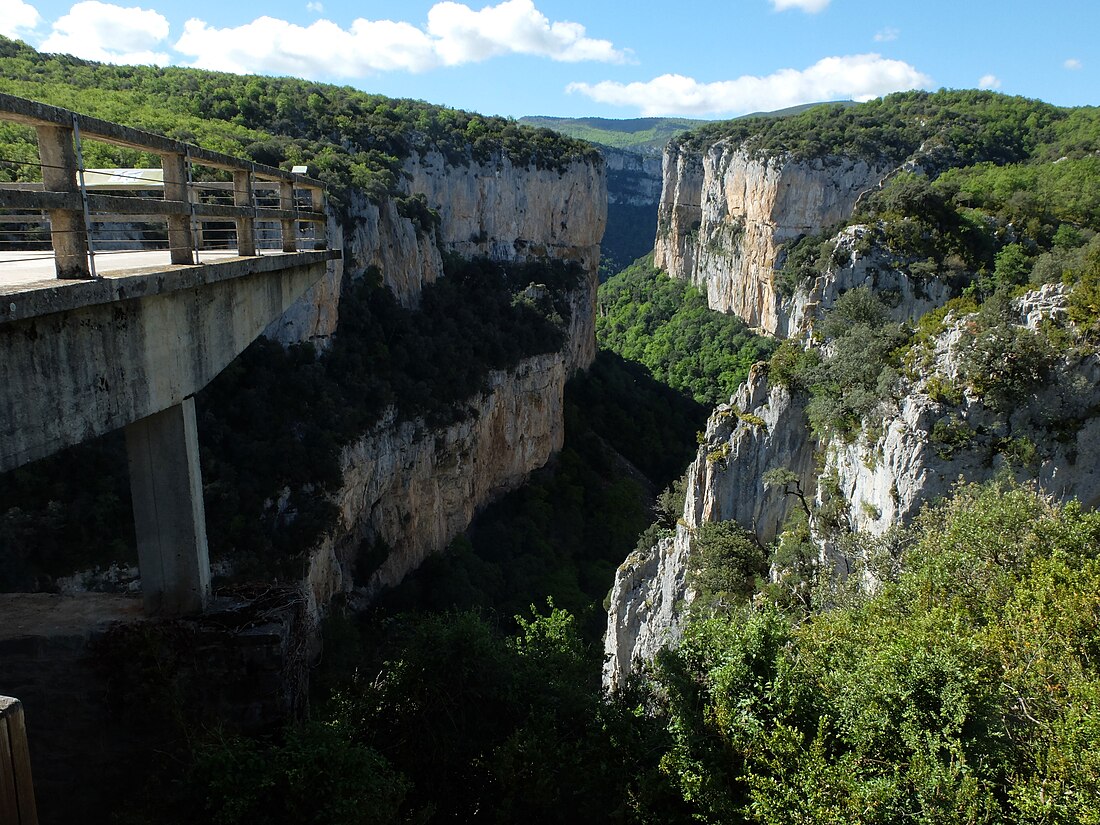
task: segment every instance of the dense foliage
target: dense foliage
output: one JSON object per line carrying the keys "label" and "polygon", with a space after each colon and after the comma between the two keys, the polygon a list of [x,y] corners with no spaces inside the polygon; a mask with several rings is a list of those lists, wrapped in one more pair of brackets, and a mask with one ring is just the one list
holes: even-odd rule
{"label": "dense foliage", "polygon": [[221,737],[199,741],[185,771],[167,786],[181,801],[163,812],[163,794],[154,803],[160,822],[169,814],[232,823],[279,815],[280,806],[303,811],[304,821],[362,822],[366,805],[379,822],[463,820],[554,822],[591,822],[880,823],[1100,823],[1100,668],[1100,517],[1073,503],[1060,508],[1032,490],[992,483],[958,487],[951,500],[925,511],[914,526],[888,539],[889,554],[877,553],[881,541],[863,536],[864,575],[878,582],[876,594],[839,582],[813,613],[775,601],[758,578],[764,566],[752,538],[727,525],[714,525],[694,580],[707,588],[678,649],[661,654],[644,682],[615,697],[601,697],[596,680],[598,657],[569,613],[554,607],[540,616],[525,611],[505,633],[474,613],[403,614],[360,627],[339,621],[328,627],[323,699],[312,722],[267,742]]}
{"label": "dense foliage", "polygon": [[877,596],[859,597],[799,622],[770,608],[735,608],[690,625],[682,647],[661,657],[654,678],[668,696],[669,728],[677,741],[661,762],[703,821],[774,823],[812,822],[1071,823],[1100,822],[1100,767],[1095,746],[1100,736],[1100,678],[1095,647],[1100,634],[1100,517],[1073,504],[1060,509],[1032,492],[993,485],[960,488],[951,502],[924,513],[903,548],[901,574],[883,581]]}
{"label": "dense foliage", "polygon": [[745,378],[752,364],[769,356],[774,346],[771,341],[755,334],[736,316],[722,314],[709,309],[704,294],[682,281],[671,278],[653,267],[651,257],[639,260],[600,287],[597,336],[600,346],[645,365],[659,381],[689,394],[702,403],[714,404],[727,400]]}
{"label": "dense foliage", "polygon": [[[340,201],[348,187],[357,187],[373,197],[397,193],[402,160],[414,152],[438,148],[452,163],[463,164],[503,154],[519,165],[558,169],[577,159],[596,159],[594,148],[547,129],[533,129],[502,118],[484,116],[409,100],[397,100],[352,89],[296,79],[228,74],[174,67],[118,66],[91,62],[65,55],[43,55],[21,43],[0,37],[0,68],[6,92],[159,133],[274,166],[306,165],[330,186],[330,195]],[[0,180],[30,179],[38,159],[32,131],[18,126],[0,125]],[[93,167],[155,166],[158,159],[129,150],[90,142],[84,149],[86,165]]]}
{"label": "dense foliage", "polygon": [[943,90],[932,93],[920,91],[903,92],[857,105],[825,104],[791,116],[778,118],[752,117],[707,124],[673,140],[679,145],[696,150],[720,140],[743,144],[754,155],[765,157],[788,155],[797,159],[816,159],[834,155],[847,155],[896,164],[922,147],[925,152],[938,154],[940,161],[955,166],[967,166],[982,162],[1001,164],[1033,159],[1051,161],[1064,157],[1083,158],[1100,142],[1100,111],[1091,108],[1065,109],[1035,100],[1001,95],[993,92]]}

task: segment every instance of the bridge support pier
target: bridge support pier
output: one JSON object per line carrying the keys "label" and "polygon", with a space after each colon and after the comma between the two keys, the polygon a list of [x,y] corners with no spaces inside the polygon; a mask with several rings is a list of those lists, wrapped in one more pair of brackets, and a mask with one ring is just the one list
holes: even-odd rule
{"label": "bridge support pier", "polygon": [[140,570],[145,610],[148,615],[183,615],[200,612],[207,606],[211,594],[209,558],[205,525],[194,399],[190,396],[181,403],[126,426],[126,438]]}

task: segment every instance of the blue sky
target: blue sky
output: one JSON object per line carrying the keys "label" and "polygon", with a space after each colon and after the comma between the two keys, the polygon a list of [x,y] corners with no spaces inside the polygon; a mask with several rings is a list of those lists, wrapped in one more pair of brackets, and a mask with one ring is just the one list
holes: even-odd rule
{"label": "blue sky", "polygon": [[1095,0],[1004,0],[924,0],[918,3],[859,0],[692,0],[620,3],[574,0],[476,0],[433,2],[377,0],[217,1],[112,3],[98,1],[0,0],[0,33],[19,38],[44,51],[68,52],[99,61],[189,65],[229,71],[298,76],[493,114],[626,117],[672,115],[715,118],[827,99],[867,98],[906,88],[991,88],[1066,105],[1100,104],[1100,3]]}

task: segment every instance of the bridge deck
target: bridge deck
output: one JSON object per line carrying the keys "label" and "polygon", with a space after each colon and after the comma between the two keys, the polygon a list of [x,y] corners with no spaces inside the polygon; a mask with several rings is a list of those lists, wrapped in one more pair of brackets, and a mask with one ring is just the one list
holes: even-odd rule
{"label": "bridge deck", "polygon": [[[59,289],[68,285],[88,283],[88,280],[60,280],[56,278],[53,254],[50,250],[38,251],[5,251],[0,262],[0,296],[19,294],[38,289]],[[122,251],[97,253],[94,258],[97,274],[105,278],[113,278],[179,270],[195,265],[174,265],[170,263],[170,252],[165,250]],[[239,257],[237,249],[200,250],[196,265],[226,261]],[[256,251],[264,257],[298,254],[269,249]]]}

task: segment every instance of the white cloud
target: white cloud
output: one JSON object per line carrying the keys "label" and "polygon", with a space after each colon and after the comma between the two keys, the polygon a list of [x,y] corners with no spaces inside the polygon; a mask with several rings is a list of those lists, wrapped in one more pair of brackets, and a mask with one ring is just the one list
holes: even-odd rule
{"label": "white cloud", "polygon": [[36,8],[19,0],[0,0],[0,34],[10,38],[20,38],[33,31],[40,22],[41,18]]}
{"label": "white cloud", "polygon": [[430,9],[424,29],[401,21],[356,19],[347,30],[328,20],[319,20],[305,27],[266,16],[235,28],[216,28],[199,19],[190,19],[174,48],[192,58],[191,64],[203,68],[239,72],[263,72],[315,76],[359,77],[377,71],[401,70],[420,72],[439,67],[478,62],[503,54],[527,54],[568,62],[584,61],[625,62],[626,52],[616,49],[610,41],[586,38],[584,26],[570,22],[553,22],[537,10],[532,0],[508,0],[476,11],[458,2],[439,2]]}
{"label": "white cloud", "polygon": [[169,62],[168,54],[154,50],[169,35],[169,24],[166,18],[156,11],[134,7],[123,7],[91,0],[86,0],[72,6],[69,12],[54,22],[51,33],[38,47],[41,51],[66,53],[87,59],[113,63],[142,64],[165,64]]}
{"label": "white cloud", "polygon": [[307,10],[318,14],[323,12],[324,7],[322,2],[314,2],[310,1],[312,2],[307,2],[306,7]]}
{"label": "white cloud", "polygon": [[1081,70],[1083,67],[1083,63],[1079,59],[1073,58],[1069,58],[1063,62],[1063,67],[1068,70]]}
{"label": "white cloud", "polygon": [[900,30],[893,27],[886,27],[879,31],[874,36],[874,40],[877,42],[890,42],[896,40],[900,34]]}
{"label": "white cloud", "polygon": [[808,13],[816,13],[822,11],[830,4],[831,0],[770,0],[776,11],[784,11],[789,9],[796,8]]}
{"label": "white cloud", "polygon": [[644,116],[667,115],[741,114],[753,111],[778,109],[805,103],[841,99],[868,100],[890,92],[931,86],[932,79],[903,61],[885,59],[876,53],[825,58],[804,70],[784,69],[764,77],[746,75],[734,80],[705,83],[680,75],[665,74],[649,81],[625,84],[607,81],[594,84],[572,83],[566,89],[570,92],[578,92],[602,103],[637,108]]}
{"label": "white cloud", "polygon": [[997,89],[1001,88],[1002,82],[998,77],[992,74],[986,74],[981,77],[978,82],[979,89]]}

